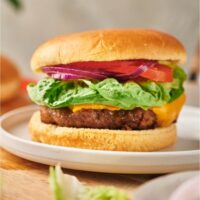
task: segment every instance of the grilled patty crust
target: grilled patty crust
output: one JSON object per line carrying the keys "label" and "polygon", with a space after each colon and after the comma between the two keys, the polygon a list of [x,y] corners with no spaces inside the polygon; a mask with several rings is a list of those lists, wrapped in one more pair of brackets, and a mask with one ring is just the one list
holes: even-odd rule
{"label": "grilled patty crust", "polygon": [[64,108],[54,109],[42,106],[40,109],[41,117],[41,121],[48,124],[55,124],[59,126],[67,127],[84,128],[110,129],[127,130],[140,130],[151,129],[157,127],[157,122],[156,115],[153,111],[149,110],[144,110],[140,108],[136,108],[132,110],[120,110],[114,111],[103,109],[104,110],[84,109],[77,112],[73,112],[68,108]]}

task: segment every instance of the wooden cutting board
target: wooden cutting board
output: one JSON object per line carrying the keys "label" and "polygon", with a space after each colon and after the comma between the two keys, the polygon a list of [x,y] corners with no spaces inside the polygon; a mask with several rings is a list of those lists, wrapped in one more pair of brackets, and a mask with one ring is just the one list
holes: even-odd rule
{"label": "wooden cutting board", "polygon": [[[0,154],[1,162],[0,171],[2,179],[1,199],[4,200],[52,200],[52,196],[49,188],[48,177],[48,172],[49,166],[32,162],[18,157],[13,155],[2,149],[0,149]],[[134,190],[142,184],[158,175],[133,175],[111,174],[78,171],[66,169],[65,168],[64,172],[76,176],[80,181],[92,186],[99,185],[112,185],[122,189],[131,195]]]}

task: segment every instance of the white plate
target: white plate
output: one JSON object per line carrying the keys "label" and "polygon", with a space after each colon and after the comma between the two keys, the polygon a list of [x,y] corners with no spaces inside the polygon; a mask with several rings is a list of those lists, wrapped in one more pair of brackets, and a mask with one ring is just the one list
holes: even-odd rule
{"label": "white plate", "polygon": [[[199,171],[190,171],[188,172],[184,172],[176,173],[159,177],[148,182],[139,187],[134,193],[133,198],[135,200],[162,200],[169,200],[172,195],[183,183],[188,181],[189,180],[199,176]],[[188,200],[190,199],[186,198],[184,198]],[[191,199],[195,200],[192,198],[191,198]]]}
{"label": "white plate", "polygon": [[34,106],[30,106],[22,108],[10,112],[4,115],[1,119],[1,125],[2,123],[0,138],[3,148],[14,154],[29,160],[50,165],[54,165],[58,163],[63,167],[68,168],[82,170],[99,172],[122,173],[164,173],[184,170],[197,169],[199,165],[199,157],[200,153],[199,148],[199,137],[200,129],[199,125],[200,109],[191,107],[185,107],[182,112],[178,124],[178,140],[176,144],[171,147],[158,152],[119,152],[109,151],[91,150],[58,146],[50,145],[40,143],[31,141],[28,132],[27,125],[31,115],[38,108]]}

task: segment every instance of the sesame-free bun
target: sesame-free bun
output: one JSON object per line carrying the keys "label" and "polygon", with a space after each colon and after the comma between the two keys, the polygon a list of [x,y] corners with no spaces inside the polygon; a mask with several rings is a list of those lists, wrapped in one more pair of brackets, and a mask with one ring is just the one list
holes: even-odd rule
{"label": "sesame-free bun", "polygon": [[17,69],[17,66],[9,59],[6,56],[0,55],[0,85],[1,83],[0,101],[3,102],[7,101],[13,98],[18,94],[20,87],[20,75]]}
{"label": "sesame-free bun", "polygon": [[122,130],[95,129],[83,128],[74,128],[60,127],[56,125],[42,123],[40,117],[40,111],[34,113],[30,120],[29,125],[29,129],[32,139],[39,142],[55,145],[80,148],[100,150],[125,151],[139,151],[137,152],[154,151],[159,150],[173,144],[176,140],[176,128],[175,123],[167,127],[147,130],[132,131]]}
{"label": "sesame-free bun", "polygon": [[182,44],[174,37],[168,34],[159,31],[147,29],[113,29],[109,30],[99,30],[95,31],[85,32],[62,36],[52,39],[43,44],[37,49],[33,55],[31,62],[32,70],[36,72],[41,70],[42,67],[46,66],[62,64],[66,64],[83,61],[108,61],[121,60],[140,59],[144,59],[164,61],[170,61],[179,63],[183,63],[186,59],[186,53],[184,48]]}

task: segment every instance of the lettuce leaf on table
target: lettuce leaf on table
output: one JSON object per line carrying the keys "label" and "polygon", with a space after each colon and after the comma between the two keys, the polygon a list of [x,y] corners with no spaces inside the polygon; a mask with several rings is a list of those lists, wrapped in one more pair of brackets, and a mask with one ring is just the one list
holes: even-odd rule
{"label": "lettuce leaf on table", "polygon": [[50,167],[49,181],[51,190],[54,198],[54,200],[129,200],[128,195],[127,197],[126,193],[112,186],[106,186],[102,185],[93,187],[82,184],[75,176],[67,175],[69,174],[64,174],[62,170],[58,164],[56,167]]}

